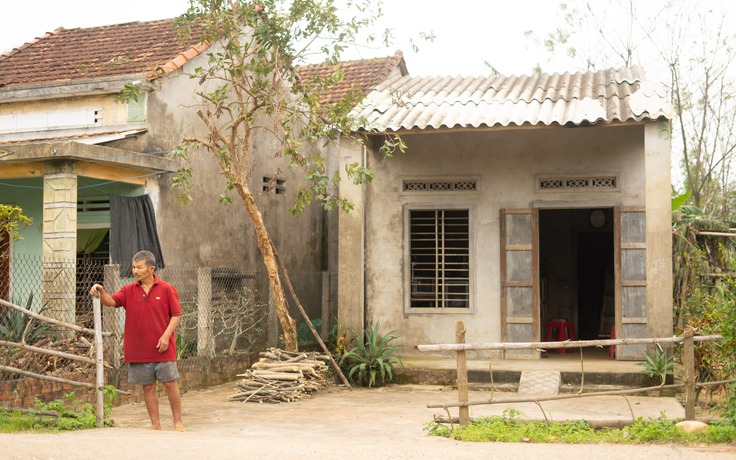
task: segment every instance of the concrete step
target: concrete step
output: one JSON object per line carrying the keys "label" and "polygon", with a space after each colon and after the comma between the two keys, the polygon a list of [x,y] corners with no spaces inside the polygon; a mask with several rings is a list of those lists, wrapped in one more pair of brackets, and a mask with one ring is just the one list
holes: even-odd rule
{"label": "concrete step", "polygon": [[[638,372],[586,372],[584,374],[584,391],[592,391],[588,388],[603,388],[620,389],[653,386],[658,385],[659,381]],[[486,370],[470,369],[468,373],[468,381],[472,388],[490,388],[492,383],[498,389],[504,388],[513,391],[517,391],[522,375],[523,370],[493,370],[493,376]],[[443,385],[454,385],[456,381],[456,371],[451,369],[407,368],[397,372],[401,381],[408,383]],[[581,372],[565,371],[560,371],[560,391],[577,391],[580,387],[582,376]]]}
{"label": "concrete step", "polygon": [[561,379],[561,373],[558,371],[522,371],[517,392],[521,394],[548,395],[554,395],[559,394]]}

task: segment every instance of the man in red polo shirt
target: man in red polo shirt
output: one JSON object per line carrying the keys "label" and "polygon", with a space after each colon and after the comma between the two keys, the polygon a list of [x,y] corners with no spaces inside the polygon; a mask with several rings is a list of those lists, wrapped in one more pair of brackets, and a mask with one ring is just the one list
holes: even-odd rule
{"label": "man in red polo shirt", "polygon": [[126,311],[124,333],[124,359],[128,366],[128,383],[143,385],[144,399],[151,422],[151,429],[161,430],[156,382],[161,382],[165,388],[171,408],[175,431],[185,431],[181,415],[181,398],[177,380],[179,376],[176,363],[175,331],[182,314],[176,289],[155,275],[155,257],[150,251],[140,251],[133,256],[132,271],[137,281],[124,286],[116,293],[109,295],[100,284],[96,284],[90,289],[91,296],[99,295],[102,304],[113,307],[123,307]]}

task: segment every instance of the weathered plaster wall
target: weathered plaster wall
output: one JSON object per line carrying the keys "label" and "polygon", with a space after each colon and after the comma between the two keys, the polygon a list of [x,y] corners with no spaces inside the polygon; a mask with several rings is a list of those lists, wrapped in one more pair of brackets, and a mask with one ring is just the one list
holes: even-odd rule
{"label": "weathered plaster wall", "polygon": [[[399,329],[402,342],[412,344],[454,342],[454,322],[463,320],[468,330],[467,341],[482,342],[500,341],[500,330],[499,213],[502,208],[581,208],[627,206],[644,206],[647,183],[645,179],[644,129],[641,125],[624,127],[560,128],[499,130],[491,132],[467,132],[403,135],[408,147],[408,153],[384,160],[374,154],[373,161],[377,169],[375,181],[366,190],[366,322],[380,322],[382,330]],[[435,314],[418,314],[407,312],[405,305],[405,254],[404,215],[406,207],[412,205],[441,205],[465,204],[471,208],[471,249],[475,262],[472,278],[472,308],[468,312],[439,311]],[[619,190],[604,192],[538,192],[535,186],[535,176],[545,174],[609,174],[618,176]],[[443,193],[401,194],[401,180],[408,177],[477,177],[480,192],[464,194]],[[340,289],[358,291],[359,285],[347,286],[341,276]],[[657,167],[666,169],[663,156]],[[341,233],[341,252],[344,243]]]}
{"label": "weathered plaster wall", "polygon": [[[252,226],[241,199],[234,190],[232,205],[219,204],[219,197],[225,190],[226,182],[219,166],[210,153],[202,152],[189,157],[194,174],[191,179],[193,203],[185,207],[177,203],[178,190],[171,187],[171,175],[161,176],[156,206],[160,237],[167,263],[200,266],[223,266],[250,270],[262,268],[261,256]],[[323,250],[322,237],[323,223],[321,206],[313,206],[297,216],[288,215],[288,210],[293,204],[299,187],[303,181],[300,170],[290,171],[284,158],[274,159],[273,154],[278,148],[272,135],[265,130],[257,130],[253,136],[257,162],[254,156],[251,186],[264,217],[267,227],[286,266],[298,270],[321,270],[323,266]],[[203,132],[203,124],[194,112],[198,104],[193,91],[198,88],[196,79],[174,75],[163,84],[160,90],[150,95],[147,117],[150,127],[143,149],[148,152],[170,151],[186,136],[200,136]],[[286,194],[262,193],[263,178],[275,175],[286,180]],[[206,56],[200,56],[187,64],[186,70],[205,64]]]}
{"label": "weathered plaster wall", "polygon": [[[354,207],[350,213],[340,213],[338,221],[339,247],[337,264],[339,281],[337,310],[339,325],[342,330],[363,331],[365,319],[364,302],[364,291],[363,282],[365,274],[363,261],[365,257],[365,238],[366,186],[354,184],[351,180],[343,180],[340,185],[340,197],[353,203]],[[364,166],[365,160],[365,151],[362,146],[354,142],[343,140],[341,147],[341,159],[345,164],[356,163]]]}
{"label": "weathered plaster wall", "polygon": [[673,286],[672,271],[672,239],[671,224],[672,220],[671,203],[671,163],[669,130],[663,130],[659,123],[649,123],[645,129],[646,202],[647,274],[647,314],[648,318],[647,332],[650,337],[666,337],[671,335],[673,330],[672,299]]}

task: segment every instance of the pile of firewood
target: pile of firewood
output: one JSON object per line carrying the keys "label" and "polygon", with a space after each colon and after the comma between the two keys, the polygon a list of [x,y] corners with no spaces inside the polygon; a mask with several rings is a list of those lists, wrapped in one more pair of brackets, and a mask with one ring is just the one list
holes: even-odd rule
{"label": "pile of firewood", "polygon": [[236,393],[230,396],[227,400],[234,401],[268,403],[293,402],[309,396],[329,384],[325,374],[328,369],[326,362],[329,358],[319,352],[299,353],[288,352],[280,349],[271,348],[265,352],[261,352],[259,361],[255,363],[243,374],[237,375],[244,378],[237,383]]}
{"label": "pile of firewood", "polygon": [[[94,370],[94,364],[89,364],[52,354],[47,355],[23,349],[0,347],[0,364],[16,368],[33,373],[53,376],[71,372],[85,372]],[[88,339],[83,336],[75,336],[71,338],[45,338],[32,344],[33,346],[46,349],[52,352],[67,353],[94,358],[94,348]],[[15,378],[15,374],[8,374],[6,378]],[[0,376],[1,381],[4,376]]]}

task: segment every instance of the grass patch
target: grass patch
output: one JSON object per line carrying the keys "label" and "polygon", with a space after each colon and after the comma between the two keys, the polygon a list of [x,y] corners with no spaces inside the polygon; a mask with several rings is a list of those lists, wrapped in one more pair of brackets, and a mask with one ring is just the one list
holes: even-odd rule
{"label": "grass patch", "polygon": [[640,418],[631,425],[621,428],[603,428],[595,429],[583,420],[547,423],[540,421],[525,421],[518,418],[521,414],[512,410],[506,410],[503,415],[479,418],[463,426],[451,427],[434,421],[427,424],[424,429],[432,435],[440,436],[462,441],[475,442],[563,443],[577,444],[600,443],[633,444],[664,443],[689,444],[708,443],[732,443],[736,441],[736,425],[725,423],[713,423],[705,433],[686,433],[676,425],[675,421],[662,417],[656,419],[644,420]]}
{"label": "grass patch", "polygon": [[[35,400],[35,408],[25,412],[0,409],[0,433],[35,432],[49,433],[93,428],[97,427],[97,417],[93,405],[88,403],[83,404],[76,400],[76,396],[73,392],[65,395],[63,399],[45,403]],[[104,409],[105,417],[109,415],[112,406],[111,402],[116,393],[115,387],[107,386],[104,391],[105,395]],[[106,418],[105,426],[111,426],[112,422]]]}
{"label": "grass patch", "polygon": [[48,426],[46,421],[42,421],[40,416],[18,412],[11,412],[0,410],[0,433],[33,432],[49,432]]}

